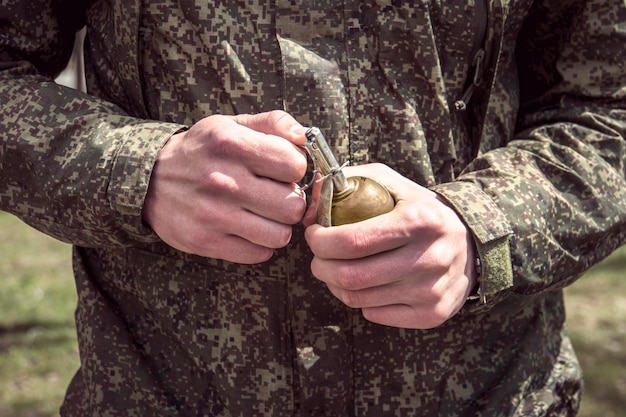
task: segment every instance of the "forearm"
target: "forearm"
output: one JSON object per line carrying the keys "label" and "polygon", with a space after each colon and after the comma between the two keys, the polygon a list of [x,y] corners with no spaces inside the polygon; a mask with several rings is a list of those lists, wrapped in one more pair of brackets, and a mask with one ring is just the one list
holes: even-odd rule
{"label": "forearm", "polygon": [[122,110],[110,104],[57,85],[39,76],[10,77],[5,73],[0,84],[0,96],[7,98],[0,107],[2,128],[6,133],[0,151],[0,208],[13,213],[36,228],[59,239],[79,245],[92,246],[116,244],[131,244],[136,240],[157,239],[141,222],[141,210],[152,168],[158,152],[170,136],[182,127],[176,124],[153,122],[126,116]]}

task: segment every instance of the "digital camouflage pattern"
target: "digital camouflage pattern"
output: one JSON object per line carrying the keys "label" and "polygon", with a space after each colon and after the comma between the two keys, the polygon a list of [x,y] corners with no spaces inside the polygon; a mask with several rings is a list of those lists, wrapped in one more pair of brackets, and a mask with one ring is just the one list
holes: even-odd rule
{"label": "digital camouflage pattern", "polygon": [[[76,314],[81,362],[62,409],[62,416],[317,416],[552,416],[576,414],[582,385],[580,370],[566,334],[561,289],[625,241],[626,224],[626,3],[616,0],[403,1],[385,0],[238,1],[150,0],[4,0],[0,6],[0,206],[40,230],[74,245],[74,265],[79,301]],[[298,226],[291,244],[262,265],[246,266],[184,254],[165,245],[141,222],[141,208],[156,155],[171,134],[208,115],[266,111],[284,108],[305,125],[319,125],[340,157],[357,164],[380,161],[447,198],[472,230],[484,266],[480,289],[487,302],[469,301],[459,314],[435,330],[404,330],[372,324],[336,300],[309,272],[310,255]],[[86,23],[87,96],[51,82],[69,57],[76,29]],[[484,71],[472,88],[474,56],[484,48]]]}

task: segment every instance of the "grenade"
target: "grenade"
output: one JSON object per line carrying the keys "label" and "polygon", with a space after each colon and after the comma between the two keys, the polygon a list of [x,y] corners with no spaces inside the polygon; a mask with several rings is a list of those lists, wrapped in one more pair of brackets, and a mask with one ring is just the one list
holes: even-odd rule
{"label": "grenade", "polygon": [[315,166],[315,172],[319,172],[322,176],[322,188],[317,210],[318,223],[324,226],[334,226],[362,221],[390,211],[394,208],[395,202],[387,189],[382,185],[371,178],[360,176],[346,178],[342,170],[345,164],[341,167],[338,163],[319,128],[313,127],[307,130],[305,147]]}

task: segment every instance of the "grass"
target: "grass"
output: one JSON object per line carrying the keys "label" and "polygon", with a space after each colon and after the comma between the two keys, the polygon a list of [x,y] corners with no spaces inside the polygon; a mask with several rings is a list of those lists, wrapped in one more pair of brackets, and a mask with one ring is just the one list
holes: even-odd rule
{"label": "grass", "polygon": [[76,304],[76,295],[70,265],[71,250],[69,246],[44,235],[25,225],[12,216],[0,212],[0,253],[2,257],[0,264],[0,415],[4,417],[56,417],[67,385],[77,367],[78,357],[73,315]]}
{"label": "grass", "polygon": [[567,312],[571,338],[584,371],[586,388],[581,409],[580,416],[626,417],[626,245],[604,261],[596,266],[575,284],[566,289]]}
{"label": "grass", "polygon": [[[45,236],[23,224],[11,215],[0,212],[0,317],[0,417],[56,417],[66,388],[78,365],[78,357],[73,320],[76,297],[71,271],[69,246]],[[596,267],[566,291],[570,333],[585,373],[586,388],[579,417],[626,417],[626,276],[626,245]]]}

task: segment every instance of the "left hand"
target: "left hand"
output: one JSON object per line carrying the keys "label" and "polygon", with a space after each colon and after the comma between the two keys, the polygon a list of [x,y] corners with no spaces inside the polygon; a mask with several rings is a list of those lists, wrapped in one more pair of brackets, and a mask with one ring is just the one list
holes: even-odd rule
{"label": "left hand", "polygon": [[344,168],[347,176],[361,175],[371,177],[387,187],[396,201],[396,207],[390,212],[358,223],[326,228],[311,222],[311,215],[315,210],[314,203],[305,219],[308,224],[305,236],[314,256],[311,266],[313,275],[325,283],[334,296],[350,307],[362,309],[363,316],[370,321],[389,326],[420,329],[434,328],[444,323],[460,310],[476,283],[474,268],[474,247],[471,234],[454,210],[435,193],[409,180],[381,163]]}

